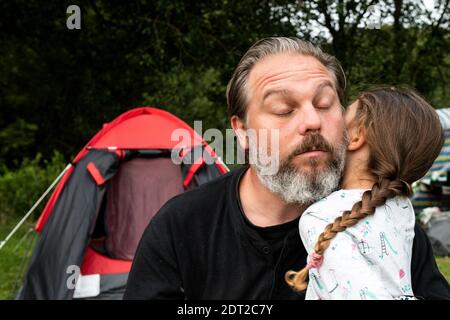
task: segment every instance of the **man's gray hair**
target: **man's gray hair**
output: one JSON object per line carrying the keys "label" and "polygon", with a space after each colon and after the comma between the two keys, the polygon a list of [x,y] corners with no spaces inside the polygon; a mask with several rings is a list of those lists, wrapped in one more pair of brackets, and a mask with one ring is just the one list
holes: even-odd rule
{"label": "man's gray hair", "polygon": [[309,42],[297,38],[277,37],[270,37],[258,41],[247,51],[240,61],[234,72],[232,77],[228,84],[226,93],[227,97],[228,112],[230,117],[235,115],[242,119],[245,119],[248,101],[247,88],[248,79],[250,72],[256,63],[265,57],[276,54],[285,53],[294,53],[314,57],[326,67],[332,75],[341,104],[344,102],[344,95],[346,83],[345,73],[340,63],[335,57],[324,52],[318,47]]}

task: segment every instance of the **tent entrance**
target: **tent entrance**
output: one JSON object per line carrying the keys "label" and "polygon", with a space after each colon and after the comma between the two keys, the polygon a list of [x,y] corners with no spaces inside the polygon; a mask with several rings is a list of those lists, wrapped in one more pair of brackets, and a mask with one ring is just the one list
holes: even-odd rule
{"label": "tent entrance", "polygon": [[182,170],[180,166],[173,163],[170,157],[159,157],[155,158],[136,151],[131,159],[122,163],[117,173],[106,186],[107,190],[102,202],[90,243],[95,250],[113,259],[132,260],[142,235],[149,222],[166,201],[184,191]]}

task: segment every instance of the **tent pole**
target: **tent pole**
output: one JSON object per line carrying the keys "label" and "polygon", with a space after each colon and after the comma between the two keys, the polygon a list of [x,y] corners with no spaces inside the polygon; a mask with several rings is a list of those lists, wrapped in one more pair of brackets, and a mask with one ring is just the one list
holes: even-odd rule
{"label": "tent pole", "polygon": [[69,163],[63,170],[44,193],[32,207],[21,220],[8,235],[4,240],[0,242],[0,251],[3,247],[15,233],[26,220],[33,212],[36,208],[42,201],[53,188],[62,177],[65,173],[72,165]]}

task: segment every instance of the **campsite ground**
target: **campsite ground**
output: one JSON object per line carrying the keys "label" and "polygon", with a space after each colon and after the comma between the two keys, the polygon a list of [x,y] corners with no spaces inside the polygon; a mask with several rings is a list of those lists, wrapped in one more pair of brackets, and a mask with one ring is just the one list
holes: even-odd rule
{"label": "campsite ground", "polygon": [[[33,230],[33,224],[29,223],[22,226],[19,230],[3,248],[0,252],[0,300],[9,299],[14,299],[14,294],[19,286],[20,272],[24,267],[24,257],[30,256],[30,250],[34,244],[32,240],[37,238]],[[450,257],[436,258],[440,270],[450,283]],[[4,239],[14,226],[13,224],[0,225],[0,241]]]}
{"label": "campsite ground", "polygon": [[[19,271],[25,267],[25,260],[24,258],[30,254],[33,239],[37,239],[33,229],[33,224],[27,223],[23,225],[18,231],[0,251],[0,300],[9,299],[14,299],[14,292],[16,292],[19,286]],[[4,240],[4,239],[14,226],[14,224],[5,224],[0,226],[0,241]]]}
{"label": "campsite ground", "polygon": [[439,269],[441,272],[446,278],[449,283],[450,283],[450,257],[440,257],[436,258]]}

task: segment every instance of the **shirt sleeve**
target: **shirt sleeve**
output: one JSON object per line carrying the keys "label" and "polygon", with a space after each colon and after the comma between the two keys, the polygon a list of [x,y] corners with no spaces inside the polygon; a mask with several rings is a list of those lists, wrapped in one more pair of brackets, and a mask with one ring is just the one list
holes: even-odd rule
{"label": "shirt sleeve", "polygon": [[417,224],[415,226],[415,235],[413,243],[412,260],[411,266],[413,291],[418,298],[427,299],[431,299],[450,300],[450,288],[449,284],[438,269],[430,242],[424,230]]}
{"label": "shirt sleeve", "polygon": [[183,289],[174,248],[170,239],[171,232],[167,218],[161,210],[165,210],[164,206],[151,221],[144,233],[139,244],[129,275],[127,286],[124,299],[148,300],[167,299],[184,299]]}

